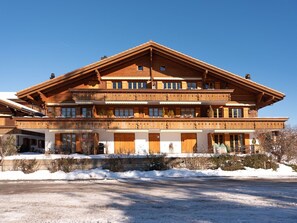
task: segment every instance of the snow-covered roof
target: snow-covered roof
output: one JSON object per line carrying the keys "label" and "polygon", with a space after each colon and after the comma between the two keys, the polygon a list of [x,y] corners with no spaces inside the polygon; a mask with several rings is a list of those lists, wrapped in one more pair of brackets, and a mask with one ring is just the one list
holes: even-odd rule
{"label": "snow-covered roof", "polygon": [[16,92],[0,92],[0,102],[1,102],[6,105],[20,110],[26,113],[30,113],[29,114],[33,113],[34,115],[38,115],[43,114],[38,111],[34,109],[28,107],[16,102],[12,101],[12,99],[18,99],[17,95],[16,97]]}

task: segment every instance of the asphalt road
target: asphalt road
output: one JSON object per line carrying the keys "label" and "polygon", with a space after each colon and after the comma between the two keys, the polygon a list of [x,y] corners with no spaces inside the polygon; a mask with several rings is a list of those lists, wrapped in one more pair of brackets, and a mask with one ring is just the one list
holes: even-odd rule
{"label": "asphalt road", "polygon": [[297,222],[297,179],[276,180],[243,179],[239,180],[224,178],[195,178],[191,179],[174,179],[149,181],[133,180],[117,180],[54,182],[0,182],[0,222],[84,222],[215,222]]}

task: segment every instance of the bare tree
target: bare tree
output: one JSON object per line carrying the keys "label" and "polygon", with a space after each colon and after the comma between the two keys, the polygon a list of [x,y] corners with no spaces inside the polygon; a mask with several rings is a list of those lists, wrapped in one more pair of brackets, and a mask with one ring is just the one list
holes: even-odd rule
{"label": "bare tree", "polygon": [[286,127],[286,128],[277,132],[265,131],[258,131],[256,134],[261,146],[263,147],[264,151],[268,152],[276,156],[278,162],[281,162],[284,158],[287,162],[288,161],[292,159],[297,158],[297,128]]}
{"label": "bare tree", "polygon": [[15,139],[13,135],[6,135],[1,137],[0,138],[0,164],[2,168],[2,172],[3,170],[3,165],[5,156],[7,156],[12,155],[17,153],[17,149],[15,143]]}

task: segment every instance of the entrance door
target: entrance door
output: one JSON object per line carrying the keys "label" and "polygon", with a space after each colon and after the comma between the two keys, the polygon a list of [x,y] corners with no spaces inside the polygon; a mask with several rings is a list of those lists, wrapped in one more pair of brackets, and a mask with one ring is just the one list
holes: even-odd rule
{"label": "entrance door", "polygon": [[181,133],[182,149],[182,153],[193,153],[197,152],[197,134],[195,133]]}
{"label": "entrance door", "polygon": [[135,138],[135,134],[133,133],[114,133],[114,138],[115,154],[134,154],[135,152],[135,142],[134,144]]}
{"label": "entrance door", "polygon": [[149,153],[151,154],[160,153],[160,134],[158,133],[149,133]]}

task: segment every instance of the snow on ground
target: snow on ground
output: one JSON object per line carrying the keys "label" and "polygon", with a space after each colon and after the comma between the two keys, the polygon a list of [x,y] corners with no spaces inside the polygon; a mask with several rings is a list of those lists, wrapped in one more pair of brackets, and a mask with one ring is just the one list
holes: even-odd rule
{"label": "snow on ground", "polygon": [[[179,178],[202,177],[229,177],[242,178],[246,177],[261,178],[290,178],[292,177],[297,178],[297,172],[293,171],[292,168],[281,163],[276,171],[270,169],[267,170],[263,169],[255,169],[246,167],[245,170],[231,171],[224,171],[220,169],[214,170],[199,170],[177,169],[173,169],[162,171],[137,171],[113,172],[99,168],[88,170],[78,170],[68,173],[61,171],[51,173],[47,170],[39,170],[30,174],[25,174],[21,171],[8,171],[0,172],[0,180],[87,180],[92,179],[96,180],[111,179],[139,179],[150,180],[164,178]],[[95,155],[89,155],[73,154],[69,155],[53,154],[49,155],[34,153],[24,153],[6,157],[5,160],[24,159],[56,159],[70,157],[77,159],[105,159],[109,157],[118,157],[118,155],[109,155],[105,154]],[[129,157],[146,157],[148,155],[129,155]],[[195,154],[192,156],[210,156],[210,154]],[[127,155],[122,155],[119,157],[128,157]]]}
{"label": "snow on ground", "polygon": [[290,178],[292,177],[297,178],[297,172],[294,172],[291,167],[281,164],[277,171],[260,169],[246,168],[245,170],[231,171],[224,171],[220,169],[214,170],[199,170],[177,169],[173,169],[162,171],[135,171],[117,172],[113,172],[99,168],[88,170],[76,170],[72,172],[68,173],[61,171],[51,173],[47,170],[39,170],[33,173],[29,174],[25,174],[21,171],[8,171],[0,172],[0,180],[87,180],[122,179],[137,179],[150,180],[164,178],[179,178],[202,177],[229,177],[242,178],[246,177],[261,178]]}

